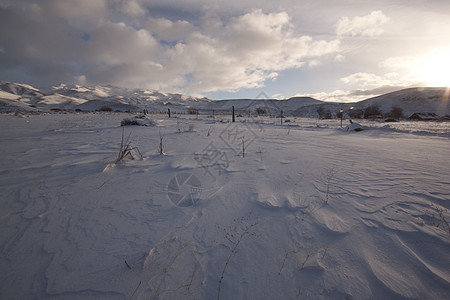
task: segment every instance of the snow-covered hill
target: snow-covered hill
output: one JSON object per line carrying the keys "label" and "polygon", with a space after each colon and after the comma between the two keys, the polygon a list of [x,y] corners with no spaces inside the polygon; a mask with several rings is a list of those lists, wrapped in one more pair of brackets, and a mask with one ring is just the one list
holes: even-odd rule
{"label": "snow-covered hill", "polygon": [[5,82],[0,82],[0,109],[3,111],[20,110],[18,111],[35,109],[44,110],[55,109],[74,110],[79,109],[81,110],[92,111],[107,107],[113,110],[130,111],[140,111],[145,110],[156,112],[172,108],[176,110],[183,111],[200,103],[209,102],[210,100],[203,98],[186,97],[180,94],[163,93],[161,92],[150,90],[127,89],[107,86],[95,86],[89,87],[77,85],[68,85],[62,84],[58,86],[51,87],[40,90],[27,85]]}
{"label": "snow-covered hill", "polygon": [[448,99],[448,90],[444,88],[414,88],[402,90],[355,103],[333,103],[321,101],[310,97],[295,97],[284,100],[266,99],[249,99],[215,100],[185,96],[180,94],[166,93],[153,90],[127,89],[108,86],[94,86],[90,87],[75,85],[61,85],[48,88],[40,89],[24,84],[5,82],[0,82],[0,111],[21,111],[59,109],[70,110],[83,110],[92,111],[107,107],[113,110],[128,111],[138,111],[161,112],[170,109],[175,112],[198,111],[202,114],[223,113],[230,114],[233,105],[237,114],[244,115],[254,114],[258,111],[263,114],[277,116],[281,114],[289,116],[319,117],[319,111],[329,113],[332,117],[336,117],[341,109],[348,115],[351,107],[356,110],[362,110],[370,105],[377,104],[385,115],[395,106],[401,107],[406,118],[414,113],[434,113],[440,116],[450,115],[450,105]]}
{"label": "snow-covered hill", "polygon": [[450,107],[449,94],[450,90],[446,88],[430,88],[411,88],[398,91],[365,100],[354,104],[355,108],[364,108],[370,105],[377,104],[379,105],[382,112],[389,112],[393,106],[397,106],[403,109],[403,111],[406,116],[410,116],[414,113],[434,113],[440,116],[450,115]]}
{"label": "snow-covered hill", "polygon": [[210,101],[207,106],[200,106],[200,110],[210,111],[214,110],[218,112],[224,112],[230,114],[234,105],[235,113],[245,115],[255,115],[259,109],[261,114],[266,115],[279,116],[282,111],[284,115],[291,115],[297,108],[320,104],[324,102],[308,97],[294,97],[285,100],[267,99],[240,99],[220,100]]}

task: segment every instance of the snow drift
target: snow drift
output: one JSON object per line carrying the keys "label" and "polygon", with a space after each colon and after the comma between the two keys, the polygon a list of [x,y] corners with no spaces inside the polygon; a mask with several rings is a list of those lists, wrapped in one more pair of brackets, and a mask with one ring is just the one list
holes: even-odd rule
{"label": "snow drift", "polygon": [[[147,117],[157,124],[152,127],[135,126],[123,128],[120,123],[127,114],[88,114],[0,115],[0,127],[2,138],[0,182],[1,227],[0,246],[0,299],[364,299],[447,299],[450,287],[449,174],[450,157],[448,136],[420,135],[377,128],[349,134],[323,121],[300,127],[302,120],[292,119],[290,126],[280,126],[268,117],[264,123],[252,121],[232,123],[216,118],[181,117],[177,120],[159,115]],[[142,159],[128,160],[115,164],[122,131],[142,155]],[[175,192],[193,199],[192,205],[176,206],[168,194]],[[161,141],[164,146],[163,156],[157,151]],[[193,130],[178,130],[191,124]]]}

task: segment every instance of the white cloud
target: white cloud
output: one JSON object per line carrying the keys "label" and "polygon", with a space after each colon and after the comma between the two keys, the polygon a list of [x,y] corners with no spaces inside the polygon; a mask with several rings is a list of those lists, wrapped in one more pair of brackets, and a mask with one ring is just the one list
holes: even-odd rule
{"label": "white cloud", "polygon": [[340,54],[337,54],[334,59],[335,62],[342,62],[346,60],[344,59],[346,59],[344,55]]}
{"label": "white cloud", "polygon": [[145,29],[138,30],[123,23],[116,23],[108,21],[98,22],[96,27],[91,29],[91,39],[85,42],[81,52],[83,65],[85,68],[85,75],[88,81],[97,83],[133,87],[142,87],[158,89],[171,89],[175,86],[184,84],[183,74],[180,74],[178,69],[174,68],[166,67],[164,61],[168,57],[167,50],[153,37],[152,33]]}
{"label": "white cloud", "polygon": [[329,92],[323,92],[304,94],[299,94],[295,96],[311,97],[320,100],[329,102],[348,103],[361,101],[369,98],[392,92],[405,88],[404,86],[395,86],[388,85],[384,86],[380,86],[375,88],[370,89],[350,90],[336,90]]}
{"label": "white cloud", "polygon": [[285,12],[275,13],[271,13],[267,14],[263,13],[261,9],[258,9],[251,12],[241,16],[232,19],[228,27],[233,31],[244,33],[259,33],[265,35],[281,34],[283,29],[290,27],[290,19],[289,15]]}
{"label": "white cloud", "polygon": [[399,57],[391,57],[386,59],[379,64],[380,67],[392,69],[407,69],[416,64],[418,59],[418,57],[414,56],[401,56]]}
{"label": "white cloud", "polygon": [[207,35],[197,32],[191,34],[186,40],[186,44],[182,46],[182,51],[176,59],[189,61],[195,89],[205,92],[220,90],[235,90],[243,87],[248,88],[263,86],[265,80],[274,79],[279,71],[291,68],[299,68],[309,61],[317,65],[322,56],[339,51],[339,41],[314,41],[310,36],[295,36],[291,29],[290,18],[286,12],[266,14],[259,10],[255,10],[250,13],[232,19],[213,35]]}
{"label": "white cloud", "polygon": [[294,97],[311,97],[319,100],[333,102],[352,102],[353,98],[349,98],[350,91],[336,90],[335,91],[329,92],[308,93],[294,95],[296,96]]}
{"label": "white cloud", "polygon": [[[255,10],[247,14],[230,19],[227,23],[213,29],[209,28],[197,27],[186,21],[173,21],[163,18],[149,18],[144,29],[137,30],[122,23],[102,22],[91,33],[92,38],[86,51],[86,58],[92,61],[93,67],[86,77],[101,82],[126,83],[160,89],[180,88],[189,93],[198,93],[222,90],[234,91],[243,88],[251,88],[262,87],[266,81],[276,79],[279,71],[291,68],[298,68],[309,62],[313,65],[319,64],[322,56],[339,52],[339,41],[314,41],[310,36],[295,36],[291,29],[290,19],[287,13],[266,14],[259,10]],[[102,61],[101,65],[96,65],[93,61]]]}
{"label": "white cloud", "polygon": [[160,46],[157,40],[153,37],[151,33],[144,29],[137,30],[128,26],[124,23],[115,23],[108,21],[103,21],[98,23],[96,27],[91,29],[90,33],[91,37],[83,46],[83,61],[101,62],[108,65],[113,65],[121,63],[156,60],[160,50]]}
{"label": "white cloud", "polygon": [[319,66],[321,63],[319,60],[311,60],[308,64],[309,67],[312,68]]}
{"label": "white cloud", "polygon": [[372,93],[370,90],[365,93],[359,94],[358,91],[348,90],[335,90],[330,92],[324,92],[312,93],[298,94],[295,96],[300,97],[311,97],[319,100],[328,102],[347,103],[351,103],[360,101],[376,96],[380,95],[380,93]]}
{"label": "white cloud", "polygon": [[338,22],[336,26],[336,31],[337,35],[342,36],[346,35],[353,36],[363,36],[372,37],[381,35],[384,31],[382,25],[386,24],[390,19],[381,11],[374,11],[369,14],[361,17],[357,16],[350,20],[348,17],[342,17]]}
{"label": "white cloud", "polygon": [[143,7],[141,3],[136,0],[122,0],[120,4],[121,4],[121,10],[126,14],[132,16],[141,16],[146,14],[147,10]]}
{"label": "white cloud", "polygon": [[341,81],[347,84],[357,84],[361,86],[362,87],[374,87],[384,85],[390,83],[386,79],[381,76],[376,75],[372,73],[361,72],[357,72],[357,73],[352,74],[345,77],[341,78]]}
{"label": "white cloud", "polygon": [[[0,59],[6,68],[14,64],[18,69],[23,68],[30,74],[39,74],[45,68],[47,74],[52,74],[52,78],[40,77],[41,84],[54,78],[66,81],[70,78],[75,82],[85,81],[94,84],[109,84],[134,87],[142,87],[196,94],[220,90],[233,91],[243,88],[263,87],[266,82],[275,80],[281,71],[306,65],[317,66],[326,55],[335,56],[340,50],[339,40],[316,40],[306,35],[299,35],[294,32],[289,14],[285,12],[269,13],[257,10],[225,19],[211,12],[196,20],[195,26],[192,21],[149,17],[147,9],[139,0],[121,1],[123,0],[107,1],[70,0],[64,1],[49,0],[43,4],[37,3],[28,5],[27,14],[16,6],[0,12],[6,18],[10,28],[15,28],[14,33],[3,26],[0,31],[4,38],[1,45],[5,54]],[[125,15],[138,17],[130,21]],[[8,17],[12,11],[16,13],[15,17]]]}
{"label": "white cloud", "polygon": [[54,12],[57,16],[65,18],[69,20],[85,21],[86,20],[97,19],[105,16],[108,12],[108,0],[66,0],[62,1],[58,0],[49,0],[41,6],[49,12]]}
{"label": "white cloud", "polygon": [[184,40],[189,34],[195,31],[195,27],[187,21],[179,21],[173,22],[165,18],[149,18],[146,23],[145,26],[146,29],[156,35],[158,39],[169,42]]}
{"label": "white cloud", "polygon": [[401,87],[415,86],[419,86],[424,85],[417,80],[409,75],[403,75],[399,73],[395,72],[389,72],[382,75],[377,75],[372,73],[358,72],[345,77],[340,80],[350,87],[356,89],[362,96],[368,90],[372,90],[376,91],[378,89],[388,87],[395,87],[398,89]]}

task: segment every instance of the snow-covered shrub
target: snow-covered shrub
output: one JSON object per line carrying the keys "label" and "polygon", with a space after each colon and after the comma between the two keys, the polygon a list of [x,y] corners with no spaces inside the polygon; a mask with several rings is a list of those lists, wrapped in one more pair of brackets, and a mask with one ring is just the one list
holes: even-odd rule
{"label": "snow-covered shrub", "polygon": [[140,126],[140,124],[137,120],[129,119],[131,118],[126,118],[121,121],[121,126],[131,126],[135,125]]}
{"label": "snow-covered shrub", "polygon": [[126,118],[121,121],[121,126],[154,126],[156,125],[154,121],[147,119],[141,119],[136,117],[134,118]]}
{"label": "snow-covered shrub", "polygon": [[352,131],[362,131],[363,129],[362,125],[358,124],[360,123],[352,122],[350,119],[350,123],[345,129],[345,131],[349,132]]}

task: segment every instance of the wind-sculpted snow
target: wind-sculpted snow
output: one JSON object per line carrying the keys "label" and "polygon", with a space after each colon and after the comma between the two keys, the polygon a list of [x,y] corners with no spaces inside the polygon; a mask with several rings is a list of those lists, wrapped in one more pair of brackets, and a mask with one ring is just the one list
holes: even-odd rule
{"label": "wind-sculpted snow", "polygon": [[[364,131],[347,133],[336,120],[326,121],[293,118],[282,126],[274,119],[250,119],[228,124],[229,116],[168,118],[163,115],[148,115],[144,118],[154,126],[120,126],[121,121],[134,115],[113,113],[91,114],[1,115],[0,196],[0,252],[0,299],[356,299],[447,299],[450,291],[450,202],[450,153],[448,134],[412,134],[408,131],[394,130],[363,123]],[[137,148],[142,155],[116,162],[123,132],[131,147]],[[170,196],[170,192],[194,200],[191,205],[177,205]],[[195,185],[186,178],[196,178]],[[165,150],[160,153],[160,142]]]}

